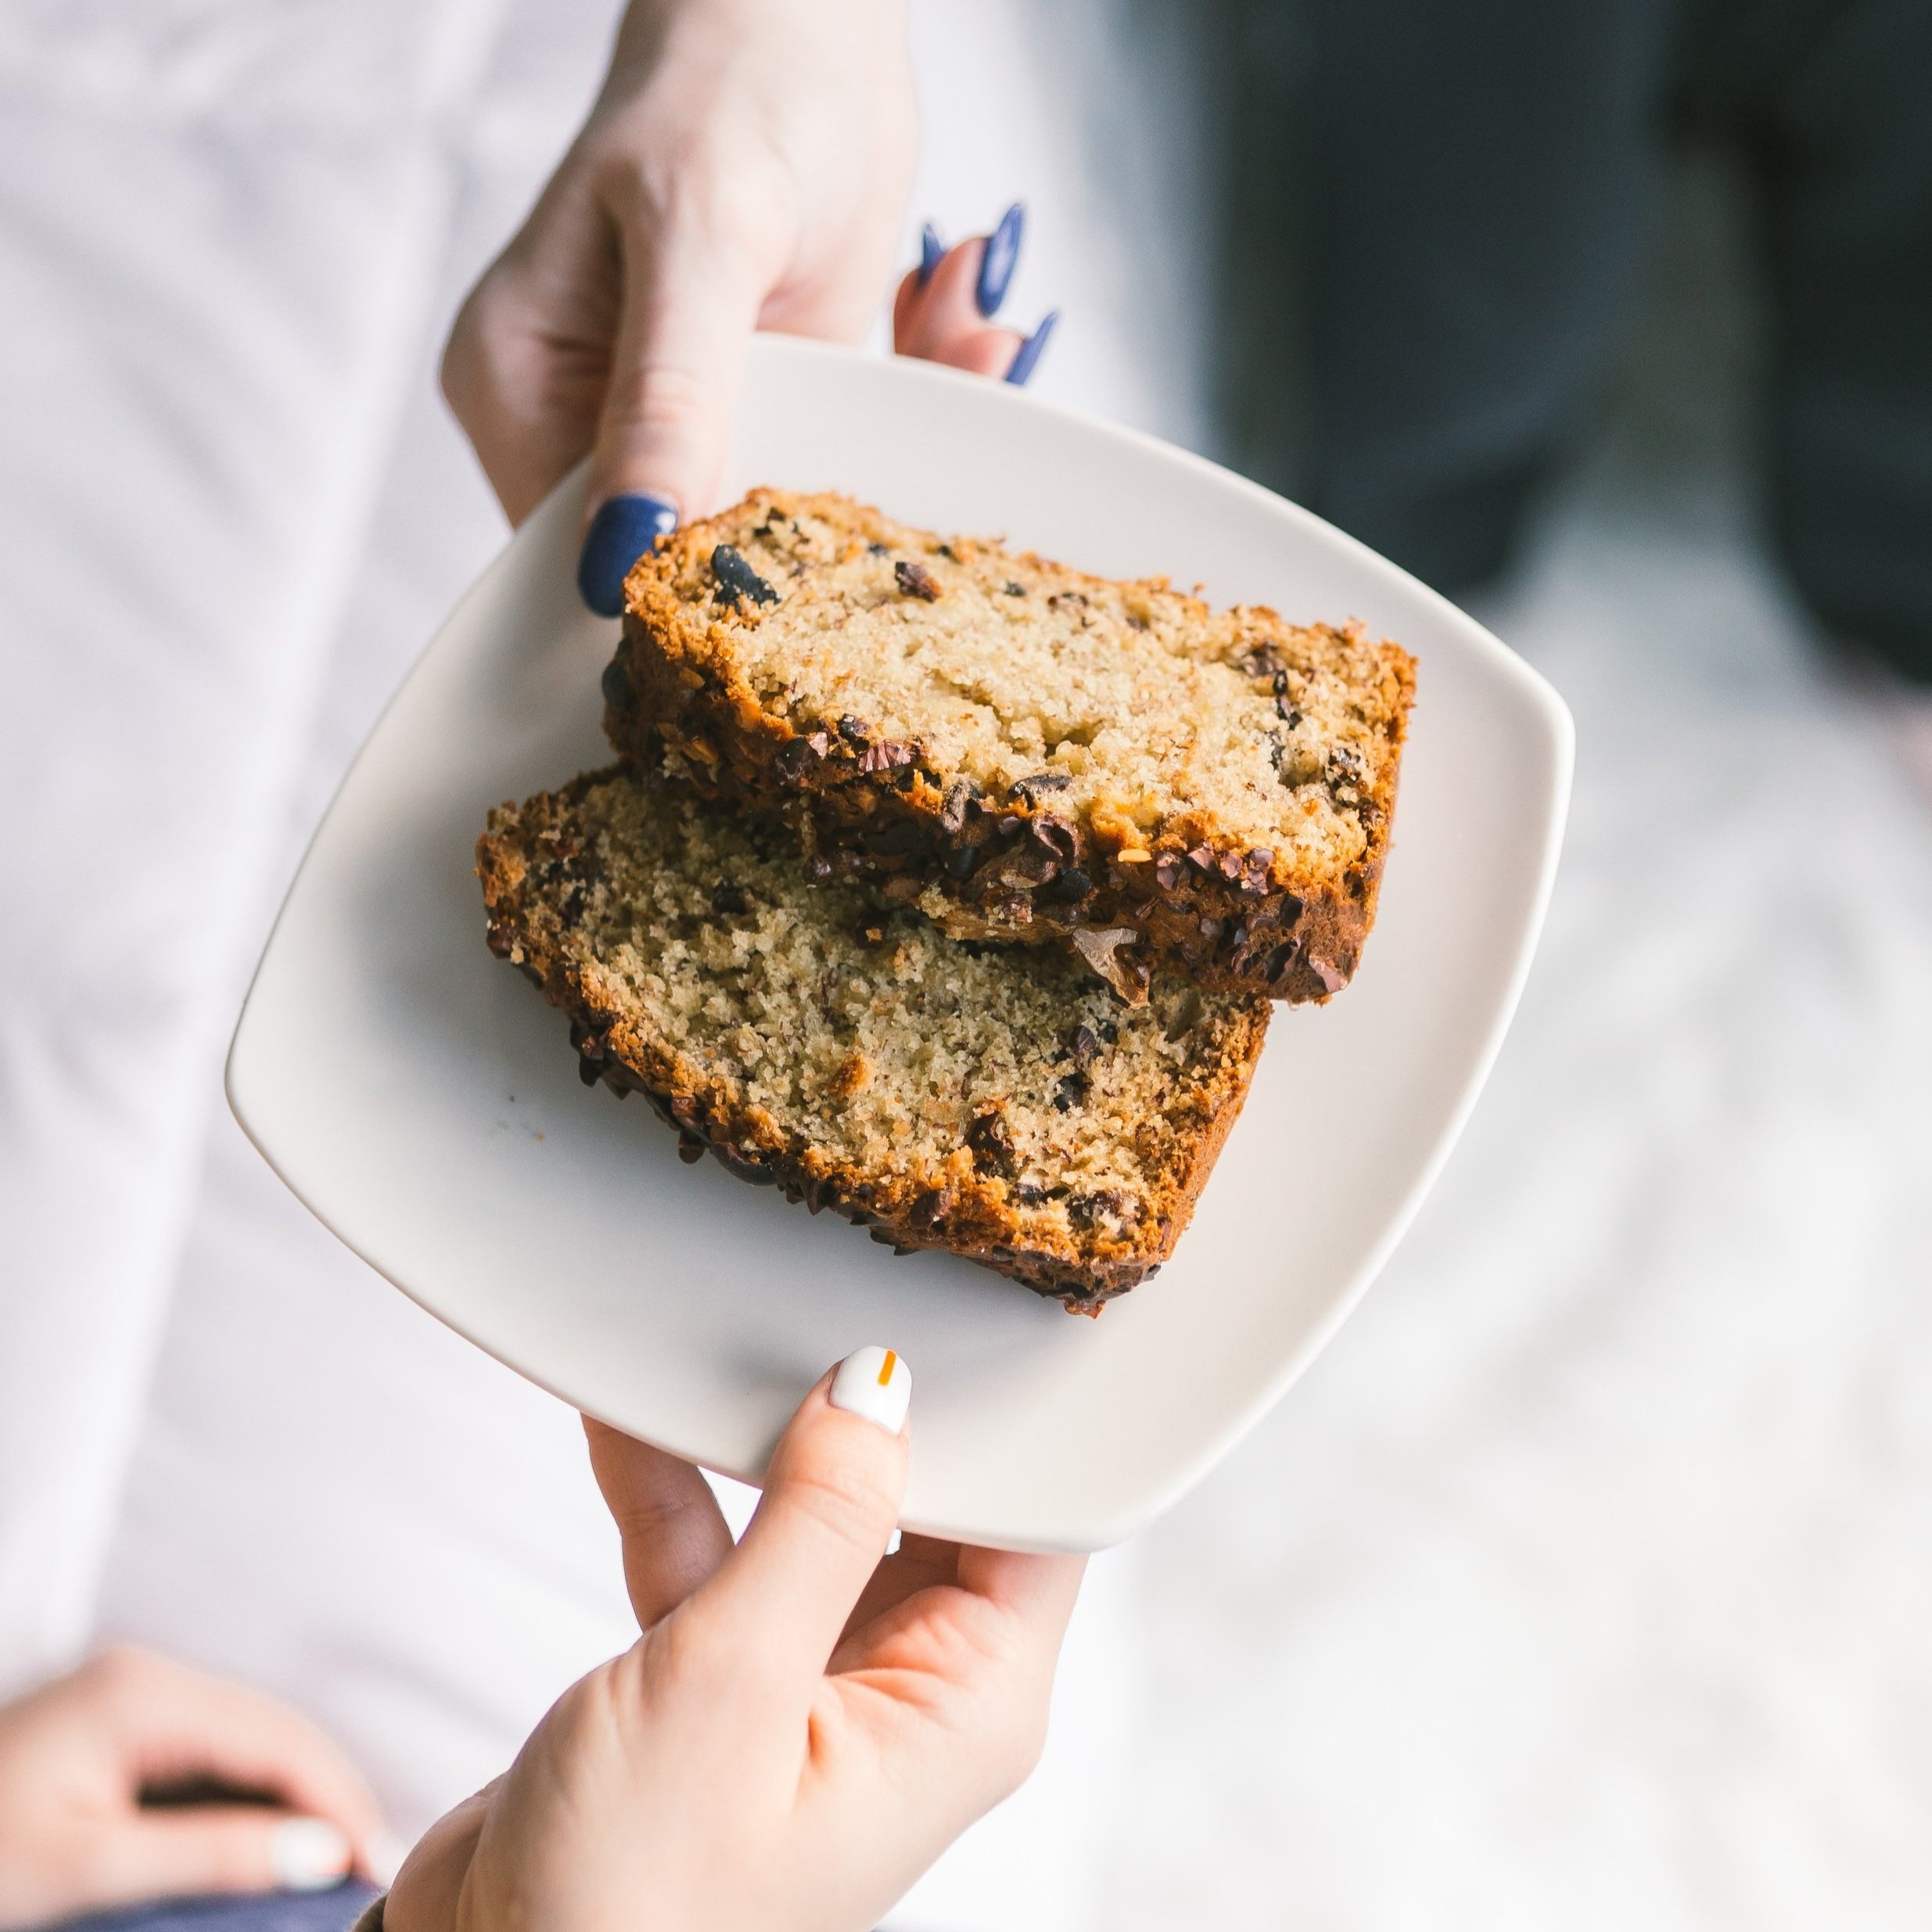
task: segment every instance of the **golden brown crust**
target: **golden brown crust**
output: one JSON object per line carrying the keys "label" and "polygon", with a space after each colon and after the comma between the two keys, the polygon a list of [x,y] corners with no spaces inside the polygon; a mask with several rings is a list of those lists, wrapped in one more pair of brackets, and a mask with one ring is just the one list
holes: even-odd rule
{"label": "golden brown crust", "polygon": [[[1392,643],[1371,643],[1357,626],[1290,627],[1260,606],[1218,620],[1246,640],[1251,674],[1283,685],[1285,648],[1350,666],[1373,750],[1328,774],[1363,829],[1359,853],[1326,873],[1297,865],[1287,853],[1230,837],[1208,813],[1175,813],[1151,831],[1126,821],[1057,809],[1053,793],[1025,781],[998,799],[980,795],[934,762],[922,744],[883,741],[839,720],[791,715],[763,700],[745,677],[734,650],[734,628],[762,621],[755,603],[693,598],[694,584],[711,586],[713,551],[756,520],[805,514],[858,547],[912,540],[957,564],[1007,560],[1077,596],[1119,587],[979,540],[910,531],[845,498],[759,490],[731,511],[675,533],[631,573],[623,641],[605,679],[607,734],[620,755],[647,766],[663,759],[703,794],[788,818],[801,829],[814,878],[861,875],[928,912],[953,936],[1096,947],[1076,934],[1119,936],[1100,945],[1117,986],[1131,998],[1155,967],[1208,990],[1255,993],[1297,1002],[1326,1000],[1352,977],[1374,921],[1414,683],[1413,659]],[[1206,606],[1153,584],[1140,588],[1185,606],[1204,627],[1213,619]]]}
{"label": "golden brown crust", "polygon": [[496,810],[476,849],[493,952],[517,965],[569,1018],[586,1083],[601,1080],[620,1095],[639,1091],[680,1134],[687,1160],[707,1151],[745,1180],[777,1186],[788,1200],[838,1212],[902,1252],[932,1248],[959,1254],[1086,1313],[1146,1278],[1171,1255],[1243,1102],[1266,1031],[1269,1008],[1259,1001],[1238,1015],[1215,1069],[1183,1103],[1190,1117],[1165,1123],[1176,1137],[1188,1132],[1185,1161],[1163,1175],[1152,1213],[1115,1237],[1094,1224],[1081,1236],[1044,1243],[1016,1218],[1005,1183],[982,1172],[964,1147],[921,1173],[868,1172],[810,1144],[722,1078],[656,1035],[571,925],[572,861],[581,850],[573,814],[586,792],[612,777],[610,771],[584,774],[562,791]]}

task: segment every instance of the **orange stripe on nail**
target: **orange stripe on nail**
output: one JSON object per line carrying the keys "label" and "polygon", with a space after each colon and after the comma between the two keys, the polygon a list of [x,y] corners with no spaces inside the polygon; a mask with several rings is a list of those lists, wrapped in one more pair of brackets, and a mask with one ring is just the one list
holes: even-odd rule
{"label": "orange stripe on nail", "polygon": [[887,1350],[878,1379],[878,1385],[883,1387],[889,1384],[898,1360],[895,1352]]}

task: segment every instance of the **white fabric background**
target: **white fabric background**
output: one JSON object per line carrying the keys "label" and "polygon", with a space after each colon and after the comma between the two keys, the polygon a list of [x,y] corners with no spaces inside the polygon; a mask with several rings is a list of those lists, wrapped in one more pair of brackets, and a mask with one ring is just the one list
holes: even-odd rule
{"label": "white fabric background", "polygon": [[[1575,829],[1543,957],[1489,1100],[1390,1275],[1291,1401],[1193,1499],[1100,1571],[1071,1649],[1055,1743],[1040,1779],[901,1916],[930,1927],[1759,1927],[1916,1926],[1932,1894],[1932,1554],[1927,1257],[1932,1228],[1932,828],[1891,770],[1874,723],[1813,670],[1808,640],[1717,482],[1608,462],[1578,480],[1496,623],[1572,699],[1582,737]],[[319,1714],[370,1767],[406,1826],[490,1773],[556,1689],[627,1635],[611,1549],[569,1415],[440,1331],[336,1248],[278,1189],[219,1108],[219,1054],[248,965],[304,835],[382,695],[501,535],[495,511],[430,389],[435,344],[461,286],[508,231],[589,95],[610,0],[16,2],[0,26],[0,790],[9,978],[0,1014],[0,1679],[21,1682],[101,1634],[131,1634],[264,1684]],[[1178,434],[1198,433],[1187,295],[1200,224],[1163,195],[1160,107],[1106,45],[1104,9],[932,3],[919,16],[928,146],[914,214],[964,233],[1024,192],[1035,212],[1013,313],[1066,309],[1042,391]]]}

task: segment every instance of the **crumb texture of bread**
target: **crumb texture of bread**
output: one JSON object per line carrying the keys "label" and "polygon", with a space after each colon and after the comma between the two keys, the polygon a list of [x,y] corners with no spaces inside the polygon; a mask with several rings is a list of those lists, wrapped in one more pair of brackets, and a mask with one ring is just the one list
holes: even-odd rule
{"label": "crumb texture of bread", "polygon": [[914,908],[855,880],[814,885],[805,875],[796,834],[775,821],[749,817],[633,769],[614,769],[494,813],[477,850],[494,951],[519,966],[569,1016],[586,1079],[645,1093],[681,1131],[691,1158],[707,1149],[742,1178],[775,1183],[792,1199],[841,1212],[896,1247],[957,1251],[1087,1311],[1142,1279],[1170,1254],[1244,1096],[1271,1011],[1266,999],[1158,982],[1144,1004],[1129,1007],[1069,953],[951,941]]}
{"label": "crumb texture of bread", "polygon": [[630,574],[624,641],[605,677],[606,729],[620,756],[795,824],[816,877],[864,875],[957,937],[1056,943],[1085,957],[1133,999],[1157,971],[1204,987],[1323,1000],[1352,976],[1374,914],[1415,676],[1409,655],[1353,624],[1292,626],[1262,606],[1218,612],[1162,583],[1102,580],[982,539],[942,538],[837,497],[760,490],[731,510],[672,534]]}

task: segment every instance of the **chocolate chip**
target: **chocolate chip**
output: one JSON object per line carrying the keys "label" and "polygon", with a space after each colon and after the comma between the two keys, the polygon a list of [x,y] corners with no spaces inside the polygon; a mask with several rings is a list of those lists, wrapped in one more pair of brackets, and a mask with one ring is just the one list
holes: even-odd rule
{"label": "chocolate chip", "polygon": [[977,1116],[966,1132],[966,1144],[973,1155],[975,1166],[982,1171],[1008,1176],[1014,1170],[1017,1155],[1004,1112],[994,1111]]}
{"label": "chocolate chip", "polygon": [[749,910],[749,901],[743,889],[734,882],[724,879],[715,885],[711,896],[713,910],[722,917],[742,914]]}
{"label": "chocolate chip", "polygon": [[1086,899],[1093,890],[1093,882],[1090,876],[1076,866],[1064,870],[1041,896],[1050,903],[1064,905],[1076,903]]}
{"label": "chocolate chip", "polygon": [[894,568],[895,580],[901,592],[906,595],[930,602],[938,601],[942,594],[941,586],[925,566],[915,562],[901,560],[896,563]]}
{"label": "chocolate chip", "polygon": [[620,709],[628,706],[631,700],[632,692],[629,675],[620,654],[611,660],[602,673],[601,685],[602,695],[608,704]]}
{"label": "chocolate chip", "polygon": [[977,849],[970,846],[958,846],[952,848],[946,853],[944,863],[946,871],[955,880],[963,882],[970,878],[976,867],[980,855]]}
{"label": "chocolate chip", "polygon": [[725,594],[724,602],[748,601],[756,605],[769,605],[778,601],[778,594],[770,584],[759,576],[734,546],[720,544],[713,551],[709,567]]}
{"label": "chocolate chip", "polygon": [[693,1133],[687,1133],[681,1135],[677,1152],[681,1162],[687,1165],[695,1164],[703,1158],[706,1150],[706,1144],[701,1137]]}
{"label": "chocolate chip", "polygon": [[580,1081],[587,1087],[594,1086],[602,1076],[602,1069],[599,1062],[587,1055],[580,1055],[578,1071]]}

